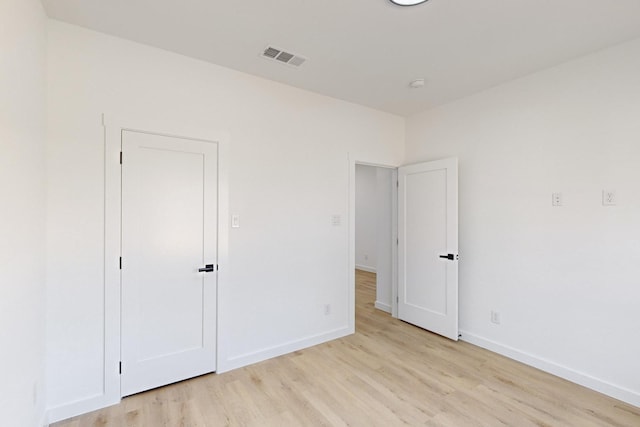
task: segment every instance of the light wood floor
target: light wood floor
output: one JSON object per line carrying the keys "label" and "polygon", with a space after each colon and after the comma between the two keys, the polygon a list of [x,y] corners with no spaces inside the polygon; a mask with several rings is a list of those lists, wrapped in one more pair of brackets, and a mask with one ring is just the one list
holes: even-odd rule
{"label": "light wood floor", "polygon": [[356,334],[351,336],[220,375],[208,375],[127,398],[118,405],[59,423],[54,427],[106,426],[184,427],[207,426],[444,426],[577,426],[640,426],[640,409],[626,404],[463,342],[455,343],[394,319],[373,307],[375,292],[375,274],[357,271]]}

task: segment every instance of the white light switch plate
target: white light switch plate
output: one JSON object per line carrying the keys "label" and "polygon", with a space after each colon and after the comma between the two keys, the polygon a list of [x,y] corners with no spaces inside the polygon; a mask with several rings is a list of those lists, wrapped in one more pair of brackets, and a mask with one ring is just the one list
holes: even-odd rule
{"label": "white light switch plate", "polygon": [[232,228],[239,228],[240,226],[239,219],[239,215],[232,215],[232,218],[231,223]]}
{"label": "white light switch plate", "polygon": [[613,190],[603,190],[602,195],[602,202],[603,206],[615,206],[616,204],[616,192]]}
{"label": "white light switch plate", "polygon": [[562,206],[562,193],[552,193],[552,206]]}

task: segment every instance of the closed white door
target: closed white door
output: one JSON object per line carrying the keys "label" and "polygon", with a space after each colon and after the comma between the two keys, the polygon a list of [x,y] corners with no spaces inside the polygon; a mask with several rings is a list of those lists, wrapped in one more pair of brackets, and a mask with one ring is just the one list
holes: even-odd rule
{"label": "closed white door", "polygon": [[458,213],[457,200],[458,194],[457,159],[446,159],[401,167],[398,172],[398,235],[399,239],[398,256],[398,318],[453,340],[458,340]]}
{"label": "closed white door", "polygon": [[216,367],[217,222],[217,144],[213,143],[132,131],[122,131],[122,245],[121,286],[122,298],[121,395],[125,396],[214,371]]}

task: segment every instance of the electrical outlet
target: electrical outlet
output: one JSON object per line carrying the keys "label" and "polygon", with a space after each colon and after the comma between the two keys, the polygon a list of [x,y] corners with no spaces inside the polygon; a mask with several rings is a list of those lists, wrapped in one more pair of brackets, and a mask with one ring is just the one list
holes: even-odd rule
{"label": "electrical outlet", "polygon": [[552,193],[552,206],[557,207],[562,206],[562,193]]}
{"label": "electrical outlet", "polygon": [[491,313],[491,322],[495,324],[500,324],[501,322],[501,317],[499,312],[492,310]]}
{"label": "electrical outlet", "polygon": [[616,204],[616,192],[613,190],[603,190],[602,193],[602,205],[605,206],[615,206]]}
{"label": "electrical outlet", "polygon": [[324,307],[324,313],[325,315],[329,315],[331,311],[331,305],[329,304],[325,304]]}

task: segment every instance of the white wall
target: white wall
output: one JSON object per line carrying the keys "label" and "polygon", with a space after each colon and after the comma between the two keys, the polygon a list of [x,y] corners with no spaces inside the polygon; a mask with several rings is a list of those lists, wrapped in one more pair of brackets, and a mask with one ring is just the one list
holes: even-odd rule
{"label": "white wall", "polygon": [[[374,163],[399,164],[403,153],[404,119],[230,70],[51,20],[49,27],[47,201],[48,372],[49,404],[56,414],[74,412],[103,392],[103,344],[104,146],[100,115],[104,112],[121,117],[149,117],[158,121],[166,119],[197,127],[229,132],[231,139],[229,154],[230,212],[240,215],[241,228],[230,230],[229,265],[223,266],[230,280],[220,284],[220,361],[227,369],[350,332],[348,252],[349,156]],[[332,226],[332,215],[342,215],[342,226]],[[331,315],[324,316],[324,304],[331,304]]]}
{"label": "white wall", "polygon": [[[640,68],[640,40],[636,40],[500,86],[468,98],[407,119],[407,163],[456,156],[460,159],[460,322],[463,338],[580,382],[640,406],[640,384],[638,327],[640,322]],[[618,206],[602,207],[601,190],[617,190]],[[565,201],[562,207],[551,207],[552,192],[561,192]],[[490,310],[501,313],[501,325],[490,323]]]}
{"label": "white wall", "polygon": [[376,211],[377,207],[377,182],[376,167],[356,164],[355,185],[356,190],[355,197],[355,256],[356,268],[375,273],[377,265],[377,215]]}
{"label": "white wall", "polygon": [[3,370],[0,388],[0,424],[8,426],[42,426],[44,411],[44,235],[44,191],[45,121],[44,114],[45,92],[46,19],[40,2],[35,0],[8,0],[0,2],[0,191],[3,200],[0,210],[0,363]]}

